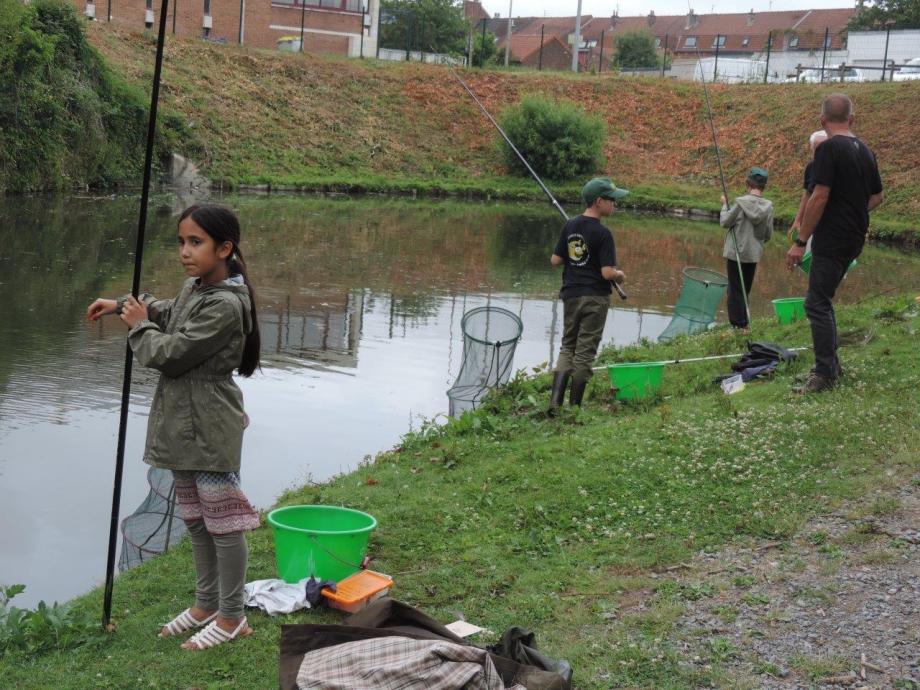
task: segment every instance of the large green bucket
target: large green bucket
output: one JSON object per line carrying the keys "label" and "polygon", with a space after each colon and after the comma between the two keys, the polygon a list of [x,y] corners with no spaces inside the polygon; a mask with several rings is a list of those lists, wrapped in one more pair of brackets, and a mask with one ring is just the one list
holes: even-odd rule
{"label": "large green bucket", "polygon": [[617,389],[614,397],[618,400],[628,401],[645,399],[655,394],[660,387],[665,362],[641,362],[637,363],[620,363],[607,366],[612,386]]}
{"label": "large green bucket", "polygon": [[805,318],[804,297],[795,297],[791,298],[782,298],[771,300],[776,314],[780,324],[788,324]]}
{"label": "large green bucket", "polygon": [[311,575],[320,580],[332,580],[339,581],[358,571],[364,558],[370,533],[377,525],[376,519],[370,515],[356,510],[335,506],[299,505],[275,509],[269,513],[268,520],[273,529],[279,578],[289,583],[296,583]]}

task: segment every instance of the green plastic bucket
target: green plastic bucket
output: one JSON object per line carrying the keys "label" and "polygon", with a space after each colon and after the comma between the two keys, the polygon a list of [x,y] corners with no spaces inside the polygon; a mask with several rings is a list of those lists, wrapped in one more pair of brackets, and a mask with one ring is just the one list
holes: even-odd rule
{"label": "green plastic bucket", "polygon": [[620,363],[607,366],[612,386],[617,389],[614,397],[618,400],[628,401],[645,399],[652,396],[660,388],[665,362],[641,362],[637,363]]}
{"label": "green plastic bucket", "polygon": [[318,579],[339,581],[358,571],[364,558],[370,533],[377,525],[376,519],[370,515],[360,511],[336,506],[299,505],[279,508],[269,512],[268,520],[272,527],[274,536],[278,574],[285,582],[294,583],[312,575]]}
{"label": "green plastic bucket", "polygon": [[[801,260],[798,266],[806,275],[809,274],[812,260],[812,251],[806,251]],[[857,259],[853,259],[847,268],[845,274],[845,276],[856,267],[858,262]]]}
{"label": "green plastic bucket", "polygon": [[788,324],[805,318],[804,297],[795,297],[791,298],[781,298],[772,300],[773,306],[780,324]]}

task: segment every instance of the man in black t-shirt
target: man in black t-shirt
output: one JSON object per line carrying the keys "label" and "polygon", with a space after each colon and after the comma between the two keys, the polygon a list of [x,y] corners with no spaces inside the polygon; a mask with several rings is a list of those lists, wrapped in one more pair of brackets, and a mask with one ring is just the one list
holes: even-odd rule
{"label": "man in black t-shirt", "polygon": [[829,138],[816,149],[813,170],[814,187],[806,205],[798,237],[787,253],[787,265],[791,271],[801,261],[808,239],[812,237],[812,258],[805,309],[811,325],[815,363],[806,383],[799,391],[803,393],[820,392],[835,387],[842,371],[837,355],[837,332],[833,303],[834,295],[849,265],[862,251],[869,225],[869,214],[883,199],[882,185],[874,153],[852,133],[853,109],[851,100],[845,94],[832,94],[823,100],[821,122]]}
{"label": "man in black t-shirt", "polygon": [[566,388],[571,377],[570,405],[580,405],[588,381],[592,375],[592,366],[601,339],[609,308],[610,281],[625,282],[625,274],[616,267],[616,252],[612,234],[599,220],[614,212],[615,201],[627,195],[629,191],[616,188],[607,178],[594,178],[583,187],[582,195],[586,208],[582,214],[567,221],[563,228],[551,259],[553,267],[563,267],[563,284],[560,293],[564,308],[564,322],[561,348],[556,367],[551,396],[551,411],[563,404]]}

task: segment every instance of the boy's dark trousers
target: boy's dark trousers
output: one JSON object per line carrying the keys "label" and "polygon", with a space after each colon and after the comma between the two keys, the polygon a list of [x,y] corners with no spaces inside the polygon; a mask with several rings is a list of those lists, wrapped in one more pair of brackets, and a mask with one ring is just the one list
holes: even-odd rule
{"label": "boy's dark trousers", "polygon": [[838,345],[836,320],[832,302],[836,291],[854,257],[830,257],[813,255],[809,275],[809,283],[804,305],[811,327],[815,360],[815,373],[830,380],[837,379],[840,369],[837,353]]}
{"label": "boy's dark trousers", "polygon": [[757,263],[741,263],[741,272],[744,278],[743,295],[741,279],[739,275],[738,263],[730,259],[726,259],[727,274],[729,283],[727,298],[727,308],[730,324],[736,328],[746,328],[748,324],[748,318],[745,306],[745,294],[750,301],[750,294],[755,274]]}
{"label": "boy's dark trousers", "polygon": [[610,296],[590,295],[563,300],[564,310],[564,323],[561,347],[555,371],[564,372],[571,372],[573,382],[586,383],[592,376],[592,367],[603,332],[610,305]]}

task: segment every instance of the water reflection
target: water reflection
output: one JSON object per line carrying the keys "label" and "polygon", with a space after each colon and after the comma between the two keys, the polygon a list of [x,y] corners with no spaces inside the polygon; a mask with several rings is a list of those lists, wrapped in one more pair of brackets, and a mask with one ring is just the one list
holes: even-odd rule
{"label": "water reflection", "polygon": [[[349,470],[366,455],[392,446],[419,419],[447,412],[446,390],[457,376],[462,352],[461,318],[468,309],[491,304],[516,313],[525,324],[514,366],[529,367],[555,359],[561,328],[561,307],[555,298],[560,278],[547,263],[559,229],[558,219],[548,207],[405,202],[384,199],[344,200],[275,196],[227,198],[243,221],[245,251],[258,292],[265,359],[261,374],[241,382],[252,421],[244,442],[243,483],[254,503],[266,508],[285,487]],[[81,316],[90,299],[129,290],[137,206],[134,199],[41,198],[0,201],[0,583],[24,582],[30,587],[21,603],[67,598],[90,587],[103,577],[125,330],[113,319],[86,325]],[[654,338],[664,328],[681,285],[680,268],[689,264],[720,268],[721,233],[712,226],[618,214],[613,219],[620,259],[629,277],[630,300],[613,304],[604,339],[624,344],[642,337]],[[175,258],[175,215],[181,203],[165,197],[152,206],[144,265],[143,288],[162,296],[174,296],[183,278]],[[146,494],[145,467],[140,461],[147,410],[155,374],[135,368],[122,507],[127,515]],[[916,261],[899,253],[870,251],[841,291],[845,301],[903,283],[916,272]],[[770,297],[802,293],[805,280],[782,269],[782,247],[770,247],[757,278],[752,304],[756,314],[770,311]],[[67,563],[67,582],[55,581],[62,563]]]}

